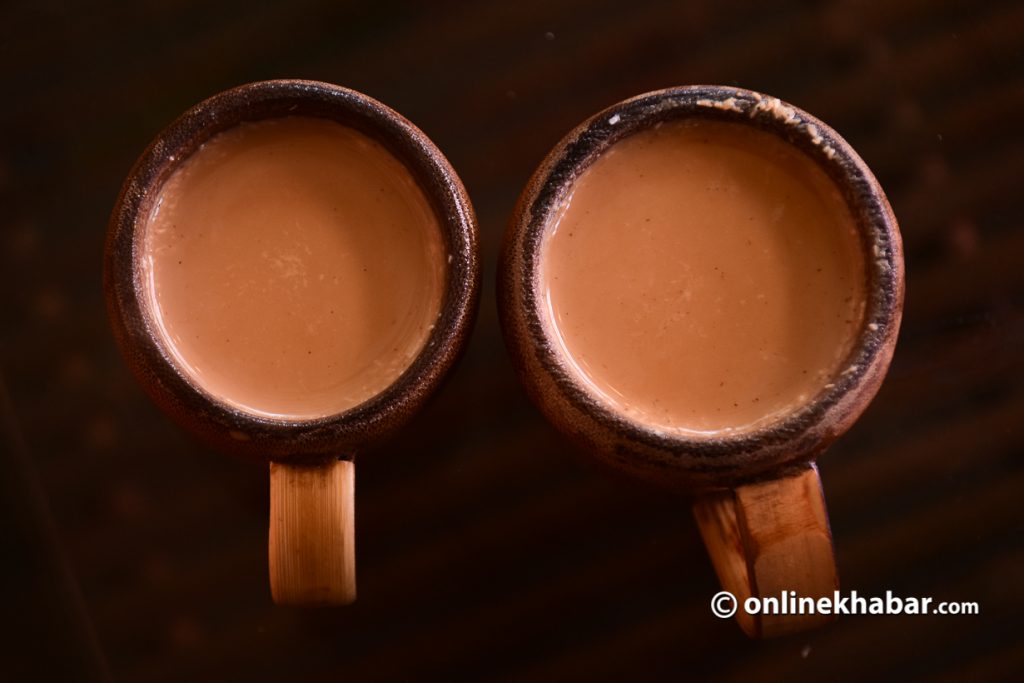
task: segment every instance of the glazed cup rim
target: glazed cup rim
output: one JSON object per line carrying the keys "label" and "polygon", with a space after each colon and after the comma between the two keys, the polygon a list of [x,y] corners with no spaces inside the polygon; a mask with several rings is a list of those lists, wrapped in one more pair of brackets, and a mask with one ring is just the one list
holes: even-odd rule
{"label": "glazed cup rim", "polygon": [[[421,130],[391,108],[360,92],[325,82],[291,79],[252,82],[215,94],[190,108],[157,134],[129,172],[110,218],[105,252],[104,283],[111,322],[119,345],[133,371],[154,400],[187,428],[231,450],[250,451],[259,447],[263,458],[295,460],[345,454],[392,431],[407,420],[438,387],[461,353],[474,321],[479,295],[478,231],[474,211],[463,184],[443,154]],[[176,360],[150,314],[138,264],[146,213],[165,181],[199,146],[219,133],[244,123],[295,115],[325,118],[359,129],[390,150],[413,173],[436,213],[448,256],[439,317],[419,353],[398,378],[379,393],[353,407],[330,415],[309,417],[273,416],[252,412],[222,400],[203,387]]]}
{"label": "glazed cup rim", "polygon": [[[562,398],[605,430],[625,435],[627,439],[656,449],[713,456],[756,451],[768,443],[793,443],[793,459],[808,456],[847,428],[871,400],[891,359],[901,315],[903,292],[903,263],[900,233],[887,199],[870,170],[847,142],[828,126],[801,109],[770,96],[740,88],[704,85],[675,87],[645,93],[609,106],[577,126],[551,150],[526,187],[510,229],[513,236],[506,246],[502,267],[514,269],[514,294],[503,308],[522,306],[523,326],[506,325],[506,334],[516,344],[530,346],[519,353],[535,353],[541,369],[549,375]],[[582,172],[615,142],[664,121],[703,119],[742,123],[771,133],[802,150],[826,170],[842,192],[857,222],[867,270],[867,303],[864,320],[853,347],[834,379],[801,407],[743,429],[705,433],[677,428],[660,428],[638,420],[615,408],[583,380],[553,335],[553,325],[541,295],[539,274],[544,234]],[[842,412],[838,427],[817,443],[797,443],[805,432]]]}

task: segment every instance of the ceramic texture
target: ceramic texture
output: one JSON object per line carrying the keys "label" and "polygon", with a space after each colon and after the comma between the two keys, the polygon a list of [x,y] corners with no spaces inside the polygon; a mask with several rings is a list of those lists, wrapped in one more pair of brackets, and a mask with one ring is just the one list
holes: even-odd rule
{"label": "ceramic texture", "polygon": [[[104,261],[104,287],[110,320],[118,344],[134,375],[154,401],[177,422],[217,448],[261,460],[314,461],[349,455],[401,427],[438,388],[459,357],[469,337],[477,309],[480,278],[476,219],[466,190],[447,160],[425,134],[396,112],[363,94],[327,83],[296,80],[278,80],[253,83],[222,92],[193,107],[157,135],[132,168],[122,188],[109,222]],[[440,316],[421,353],[388,389],[356,407],[336,415],[308,420],[283,420],[254,415],[225,404],[206,392],[173,362],[147,312],[137,261],[145,218],[162,184],[187,157],[213,136],[240,123],[290,115],[327,118],[357,129],[379,141],[406,165],[423,188],[439,219],[449,259]]]}
{"label": "ceramic texture", "polygon": [[[498,274],[499,307],[504,335],[516,369],[530,396],[553,423],[608,465],[638,478],[676,490],[699,492],[731,487],[781,475],[804,466],[854,423],[877,392],[891,361],[900,322],[904,295],[904,269],[902,243],[895,217],[881,187],[863,161],[837,133],[813,116],[776,98],[747,90],[717,86],[688,86],[655,91],[620,102],[590,118],[568,134],[541,163],[520,196],[503,241]],[[683,119],[710,119],[743,123],[777,135],[800,149],[821,165],[839,186],[858,223],[867,267],[868,298],[865,317],[856,345],[832,383],[803,408],[768,425],[726,437],[701,437],[654,429],[616,412],[590,393],[565,364],[558,346],[549,338],[538,293],[538,266],[542,237],[553,213],[561,206],[574,181],[607,148],[623,138],[662,122]]]}

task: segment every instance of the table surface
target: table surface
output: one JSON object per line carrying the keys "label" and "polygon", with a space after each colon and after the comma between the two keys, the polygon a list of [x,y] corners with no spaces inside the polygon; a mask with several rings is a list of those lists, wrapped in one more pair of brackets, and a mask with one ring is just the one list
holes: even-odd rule
{"label": "table surface", "polygon": [[[0,12],[0,271],[3,455],[4,605],[8,623],[0,679],[113,678],[130,681],[271,679],[614,680],[867,678],[1007,680],[1024,673],[1021,616],[1024,605],[1024,194],[1024,3],[930,0],[751,3],[538,1],[351,5],[323,0],[212,2],[5,3]],[[906,315],[890,376],[865,416],[820,461],[843,587],[857,592],[978,601],[982,614],[973,617],[849,616],[822,630],[767,642],[749,642],[732,622],[712,618],[707,604],[718,586],[684,499],[651,491],[598,470],[540,417],[512,373],[498,328],[493,286],[498,241],[519,191],[544,153],[576,123],[620,98],[687,82],[734,84],[780,96],[829,122],[860,152],[885,187],[901,225],[908,258]],[[485,278],[478,324],[465,358],[437,399],[400,436],[359,458],[357,526],[360,600],[348,609],[303,611],[272,606],[266,571],[267,469],[212,453],[177,429],[142,394],[116,351],[106,320],[99,281],[107,215],[130,164],[157,131],[192,104],[228,86],[273,77],[313,78],[343,84],[380,99],[418,124],[448,156],[467,186],[479,214]]]}

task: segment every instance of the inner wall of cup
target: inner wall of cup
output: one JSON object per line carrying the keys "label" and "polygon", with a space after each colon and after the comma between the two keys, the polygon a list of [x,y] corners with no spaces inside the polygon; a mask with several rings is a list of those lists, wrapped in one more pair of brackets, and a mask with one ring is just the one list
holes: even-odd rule
{"label": "inner wall of cup", "polygon": [[[873,224],[871,206],[865,206],[865,197],[855,193],[849,177],[839,165],[825,163],[810,152],[820,149],[817,142],[805,134],[805,129],[795,131],[748,118],[724,117],[699,110],[668,113],[606,133],[584,157],[575,159],[570,173],[562,172],[562,179],[552,193],[543,198],[546,216],[533,238],[527,241],[533,252],[531,277],[535,304],[548,351],[554,356],[564,376],[574,387],[578,397],[642,431],[689,441],[744,439],[774,431],[787,424],[808,419],[811,413],[819,411],[825,399],[835,400],[854,386],[855,370],[868,364],[876,351],[884,312],[876,293],[884,286],[875,267],[877,226]],[[790,411],[770,415],[744,428],[708,431],[664,425],[639,420],[621,410],[586,374],[566,347],[552,318],[544,292],[544,260],[546,244],[553,227],[561,218],[578,181],[598,158],[619,142],[656,124],[685,120],[720,121],[749,126],[772,135],[799,151],[824,171],[841,193],[857,227],[858,241],[863,255],[864,311],[862,322],[853,333],[850,350],[835,368],[829,381],[803,404]],[[586,125],[592,126],[621,118],[610,110]],[[557,161],[545,180],[549,181],[560,173]]]}
{"label": "inner wall of cup", "polygon": [[[350,112],[342,111],[336,114],[314,107],[310,112],[293,104],[281,111],[282,103],[268,111],[261,111],[261,106],[248,106],[236,112],[222,112],[207,124],[190,131],[167,129],[162,142],[154,147],[165,150],[155,173],[156,181],[149,181],[147,192],[138,204],[133,241],[133,260],[136,280],[135,289],[145,324],[161,356],[191,388],[230,412],[249,416],[263,421],[316,422],[348,414],[362,407],[389,400],[391,394],[401,391],[401,385],[415,381],[443,341],[446,318],[451,318],[458,309],[457,293],[452,281],[457,272],[453,265],[454,227],[444,219],[446,213],[437,194],[439,186],[446,194],[450,191],[415,159],[410,163],[409,150],[394,144],[375,126],[376,122],[353,116]],[[375,140],[403,164],[419,185],[435,217],[444,251],[441,255],[442,285],[439,310],[431,329],[416,355],[390,385],[356,405],[339,412],[325,412],[286,414],[264,412],[234,400],[229,396],[211,391],[191,371],[190,364],[178,351],[157,314],[151,272],[146,266],[147,244],[147,229],[155,203],[166,183],[183,164],[207,142],[216,136],[244,124],[285,117],[294,116],[325,119],[353,129]],[[232,113],[238,116],[232,121]]]}

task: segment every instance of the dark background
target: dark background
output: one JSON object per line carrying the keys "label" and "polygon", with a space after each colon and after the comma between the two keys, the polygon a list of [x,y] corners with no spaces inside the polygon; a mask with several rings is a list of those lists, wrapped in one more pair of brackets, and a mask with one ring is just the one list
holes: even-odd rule
{"label": "dark background", "polygon": [[[477,680],[866,678],[1020,680],[1024,669],[1024,225],[1024,3],[968,0],[779,3],[655,2],[372,3],[165,0],[127,3],[5,3],[0,10],[0,367],[4,376],[0,580],[4,627],[0,679],[237,680]],[[612,477],[579,459],[528,402],[513,375],[497,327],[493,282],[499,237],[521,186],[548,149],[576,123],[617,100],[651,89],[686,83],[736,84],[782,97],[829,122],[864,156],[889,194],[905,238],[908,280],[904,327],[889,378],[865,417],[820,461],[844,590],[980,602],[980,617],[847,617],[820,631],[767,642],[749,642],[734,623],[713,618],[707,604],[718,586],[685,502]],[[179,431],[142,395],[114,348],[101,297],[101,252],[108,213],[131,163],[157,131],[192,104],[226,87],[275,76],[320,79],[359,89],[402,112],[435,140],[467,184],[480,218],[485,279],[479,322],[466,357],[434,404],[398,438],[359,459],[358,531],[359,601],[349,609],[308,611],[272,607],[266,570],[267,469],[212,453]]]}

